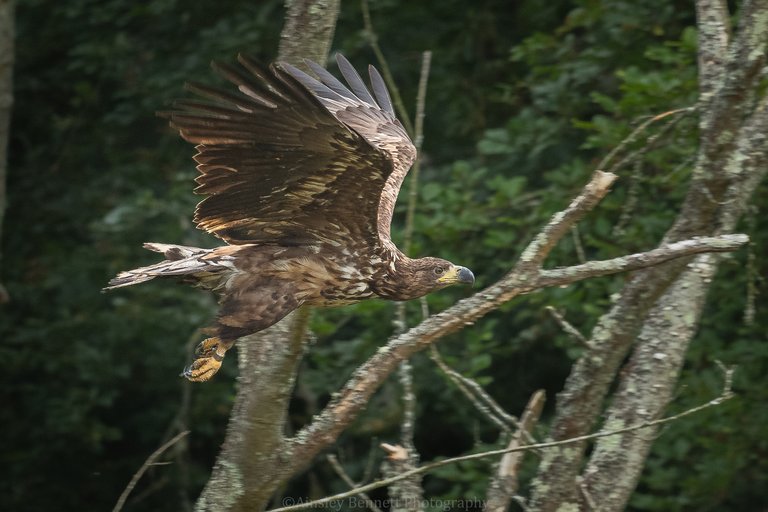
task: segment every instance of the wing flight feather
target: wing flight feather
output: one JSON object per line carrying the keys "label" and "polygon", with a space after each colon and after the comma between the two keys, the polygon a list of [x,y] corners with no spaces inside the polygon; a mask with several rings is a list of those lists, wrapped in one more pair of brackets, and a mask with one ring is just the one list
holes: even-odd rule
{"label": "wing flight feather", "polygon": [[386,88],[379,74],[371,72],[372,88],[378,104],[349,62],[339,56],[339,65],[349,88],[317,64],[307,63],[320,81],[286,63],[264,68],[248,57],[238,56],[241,68],[223,64],[214,65],[216,71],[238,88],[234,92],[197,84],[188,87],[205,100],[184,100],[176,102],[172,111],[162,113],[185,139],[197,145],[198,193],[208,195],[196,207],[195,221],[198,226],[232,244],[253,243],[292,245],[308,244],[357,245],[358,250],[375,251],[377,247],[390,246],[389,229],[394,202],[403,179],[415,157],[415,149],[401,125],[395,118]]}

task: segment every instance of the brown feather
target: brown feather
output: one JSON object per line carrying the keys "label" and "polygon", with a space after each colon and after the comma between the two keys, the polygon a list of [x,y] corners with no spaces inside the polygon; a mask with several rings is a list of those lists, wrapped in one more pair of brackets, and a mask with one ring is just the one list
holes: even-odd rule
{"label": "brown feather", "polygon": [[[355,94],[326,72],[324,84],[288,65],[281,65],[266,69],[241,56],[242,69],[219,64],[214,68],[239,88],[237,92],[221,91],[212,87],[195,85],[192,90],[208,98],[211,102],[184,101],[176,104],[177,110],[168,114],[171,123],[185,139],[198,145],[197,163],[199,172],[197,192],[208,195],[197,207],[195,217],[197,225],[231,243],[303,244],[321,242],[336,246],[363,244],[361,257],[380,253],[382,249],[396,251],[390,240],[389,231],[393,206],[403,179],[415,157],[412,143],[392,113],[379,108],[370,93],[364,94],[361,77],[346,67],[342,70],[354,89]],[[325,98],[317,95],[320,87],[326,91]]]}

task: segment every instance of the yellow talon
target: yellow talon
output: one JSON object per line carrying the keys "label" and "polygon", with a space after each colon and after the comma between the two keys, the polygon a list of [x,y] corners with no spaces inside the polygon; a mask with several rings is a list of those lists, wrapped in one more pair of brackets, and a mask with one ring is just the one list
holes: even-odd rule
{"label": "yellow talon", "polygon": [[213,337],[205,340],[199,344],[195,352],[197,357],[180,375],[193,382],[203,382],[208,380],[219,371],[226,351],[222,346],[219,338]]}
{"label": "yellow talon", "polygon": [[[206,339],[199,343],[195,350],[195,355],[198,357],[203,357],[210,356],[217,351],[221,340],[217,337],[212,337]],[[223,358],[223,352],[222,355]]]}

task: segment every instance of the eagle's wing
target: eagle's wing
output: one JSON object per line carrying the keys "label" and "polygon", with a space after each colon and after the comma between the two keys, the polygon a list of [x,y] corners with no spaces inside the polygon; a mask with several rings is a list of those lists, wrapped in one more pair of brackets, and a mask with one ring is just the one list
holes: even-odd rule
{"label": "eagle's wing", "polygon": [[415,157],[415,148],[394,115],[383,81],[374,70],[371,75],[376,102],[347,61],[341,60],[340,65],[352,91],[317,65],[311,65],[320,76],[319,81],[286,64],[277,64],[265,70],[246,57],[238,56],[243,70],[223,65],[215,66],[219,72],[238,87],[239,92],[231,93],[200,85],[190,87],[211,102],[190,101],[178,102],[178,110],[166,114],[185,140],[198,144],[195,158],[199,172],[197,192],[208,195],[197,207],[194,220],[198,226],[233,244],[252,243],[306,244],[327,243],[337,246],[363,242],[368,246],[390,244],[389,231],[393,205],[403,179]]}

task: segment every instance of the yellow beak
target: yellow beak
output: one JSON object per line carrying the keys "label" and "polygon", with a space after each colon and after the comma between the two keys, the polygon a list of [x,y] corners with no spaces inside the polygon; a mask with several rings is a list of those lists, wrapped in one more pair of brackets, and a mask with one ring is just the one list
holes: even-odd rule
{"label": "yellow beak", "polygon": [[437,282],[447,285],[459,283],[472,285],[475,281],[474,275],[468,268],[454,265],[445,272],[441,277],[437,279]]}

